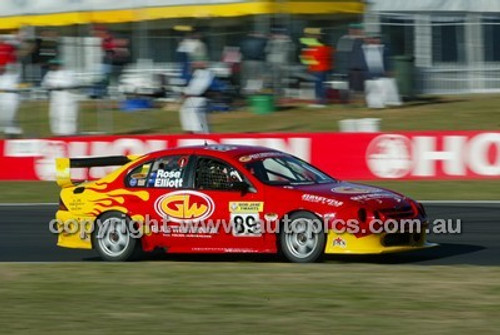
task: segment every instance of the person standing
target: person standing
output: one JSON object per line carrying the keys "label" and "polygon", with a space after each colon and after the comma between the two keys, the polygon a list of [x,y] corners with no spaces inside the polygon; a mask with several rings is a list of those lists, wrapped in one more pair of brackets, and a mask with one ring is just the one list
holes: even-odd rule
{"label": "person standing", "polygon": [[77,88],[77,83],[73,72],[63,68],[60,60],[55,59],[49,62],[50,67],[49,71],[42,80],[42,87],[46,88],[50,93],[49,115],[50,127],[52,134],[59,136],[65,136],[77,134],[78,105],[77,96],[71,90]]}
{"label": "person standing", "polygon": [[59,36],[55,30],[43,30],[38,38],[36,38],[35,43],[34,49],[32,57],[32,61],[37,69],[38,75],[35,80],[37,84],[41,82],[50,68],[50,63],[54,60],[58,59],[59,53]]}
{"label": "person standing", "polygon": [[349,25],[348,34],[340,38],[337,44],[336,61],[336,72],[340,75],[346,78],[349,84],[349,88],[355,95],[364,92],[364,82],[366,79],[366,63],[363,50],[364,40],[364,34],[363,25],[358,23],[353,23]]}
{"label": "person standing", "polygon": [[17,125],[16,118],[19,105],[19,95],[17,91],[19,83],[19,74],[5,66],[0,66],[0,130],[8,137],[19,135],[23,132]]}
{"label": "person standing", "polygon": [[184,38],[180,42],[176,51],[178,55],[179,61],[181,64],[181,77],[187,82],[189,81],[192,71],[191,64],[194,62],[204,62],[208,61],[208,53],[206,45],[202,40],[202,37],[200,33],[196,31],[194,27],[188,26],[177,26],[173,28],[179,31],[183,31],[185,34]]}
{"label": "person standing", "polygon": [[222,57],[222,61],[230,70],[230,74],[229,81],[231,85],[234,89],[237,97],[241,97],[241,66],[242,56],[239,47],[227,46],[223,48]]}
{"label": "person standing", "polygon": [[254,32],[249,34],[242,42],[240,48],[242,56],[242,75],[241,79],[242,81],[241,85],[245,94],[253,94],[265,88],[266,70],[265,64],[266,60],[266,48],[268,40],[266,35],[258,32]]}
{"label": "person standing", "polygon": [[269,69],[273,79],[272,83],[274,91],[277,96],[283,96],[284,94],[283,80],[286,74],[286,70],[287,66],[290,62],[293,51],[293,42],[287,34],[285,28],[277,27],[273,27],[271,35],[266,47],[267,59],[267,63],[270,68]]}
{"label": "person standing", "polygon": [[209,133],[209,127],[207,117],[208,97],[208,92],[214,80],[214,75],[207,67],[207,62],[199,61],[191,63],[194,71],[189,81],[187,86],[184,90],[185,99],[180,109],[180,121],[183,131],[190,133],[200,133],[204,134]]}
{"label": "person standing", "polygon": [[365,94],[368,107],[373,108],[383,108],[389,105],[398,106],[402,104],[397,87],[396,81],[390,75],[391,70],[390,53],[388,46],[382,42],[380,36],[376,35],[367,36],[365,43],[362,47],[366,64],[367,74],[365,84]]}
{"label": "person standing", "polygon": [[305,37],[301,38],[301,42],[305,47],[302,52],[301,57],[302,63],[307,66],[308,72],[314,77],[315,83],[315,89],[316,103],[311,107],[325,107],[327,102],[325,82],[327,79],[329,73],[332,69],[333,59],[333,48],[330,47],[322,43],[321,38],[321,29],[317,28],[305,28]]}
{"label": "person standing", "polygon": [[16,49],[14,45],[13,44],[8,42],[4,37],[0,37],[0,68],[3,68],[5,71],[5,67],[16,62],[17,59],[16,54]]}

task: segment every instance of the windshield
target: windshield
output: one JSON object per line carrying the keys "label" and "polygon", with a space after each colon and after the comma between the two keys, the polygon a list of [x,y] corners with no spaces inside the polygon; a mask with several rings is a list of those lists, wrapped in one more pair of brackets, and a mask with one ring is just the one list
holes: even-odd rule
{"label": "windshield", "polygon": [[260,159],[250,162],[245,165],[247,169],[261,181],[267,184],[276,185],[298,185],[319,184],[335,182],[335,180],[307,163],[297,158],[290,156],[283,155],[278,157],[271,157]]}

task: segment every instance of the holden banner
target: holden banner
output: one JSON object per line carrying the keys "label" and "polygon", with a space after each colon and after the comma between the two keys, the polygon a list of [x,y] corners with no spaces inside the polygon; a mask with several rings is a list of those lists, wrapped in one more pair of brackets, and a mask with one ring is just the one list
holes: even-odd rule
{"label": "holden banner", "polygon": [[[418,132],[370,133],[287,133],[241,134],[181,135],[167,135],[91,136],[37,139],[22,139],[0,140],[0,180],[23,181],[55,181],[55,157],[86,157],[140,154],[182,146],[210,144],[232,144],[255,145],[281,150],[308,161],[333,177],[344,180],[417,179],[437,180],[442,179],[465,179],[500,178],[500,132],[464,131],[424,131]],[[89,169],[75,169],[72,173],[73,178],[84,180],[98,179],[111,171],[112,167],[97,167]]]}

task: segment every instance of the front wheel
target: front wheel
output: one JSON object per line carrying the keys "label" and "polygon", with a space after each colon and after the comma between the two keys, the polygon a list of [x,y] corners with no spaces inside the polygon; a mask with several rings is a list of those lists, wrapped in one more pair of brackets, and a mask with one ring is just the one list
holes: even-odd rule
{"label": "front wheel", "polygon": [[103,260],[110,261],[126,261],[131,259],[139,244],[137,240],[131,236],[129,229],[130,219],[121,213],[114,212],[110,212],[102,215],[95,224],[95,228],[92,237],[92,244]]}
{"label": "front wheel", "polygon": [[282,253],[287,260],[296,263],[311,263],[317,261],[323,255],[326,241],[326,238],[321,221],[313,214],[305,212],[291,214],[281,227],[279,235],[280,248]]}

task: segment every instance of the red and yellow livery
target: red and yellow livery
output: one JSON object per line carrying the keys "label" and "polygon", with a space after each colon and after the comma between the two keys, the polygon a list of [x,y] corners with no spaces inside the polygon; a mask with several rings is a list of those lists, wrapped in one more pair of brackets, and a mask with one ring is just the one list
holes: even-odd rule
{"label": "red and yellow livery", "polygon": [[[214,145],[182,148],[151,153],[140,157],[128,156],[71,159],[63,158],[57,160],[57,179],[61,187],[60,206],[56,216],[59,224],[58,246],[70,248],[96,249],[103,259],[117,261],[130,259],[137,249],[147,252],[159,248],[171,253],[282,253],[288,260],[296,262],[313,262],[325,254],[369,254],[415,250],[432,246],[426,239],[426,215],[422,205],[400,194],[384,189],[336,180],[296,157],[263,147]],[[373,231],[372,221],[388,219],[399,222],[405,218],[421,222],[418,232]],[[70,177],[71,168],[91,168],[104,166],[121,166],[103,178],[95,181],[74,182]]]}

